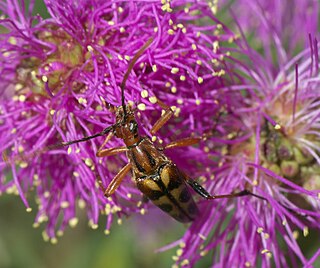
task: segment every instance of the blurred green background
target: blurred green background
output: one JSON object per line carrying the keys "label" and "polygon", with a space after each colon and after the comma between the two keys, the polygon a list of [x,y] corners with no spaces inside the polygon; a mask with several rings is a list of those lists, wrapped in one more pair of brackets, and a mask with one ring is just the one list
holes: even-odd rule
{"label": "blurred green background", "polygon": [[79,223],[76,228],[67,228],[64,235],[58,239],[58,243],[54,245],[49,242],[44,242],[42,237],[43,225],[38,228],[33,228],[32,226],[36,213],[35,209],[31,213],[27,213],[19,197],[11,195],[4,194],[0,199],[0,268],[53,268],[57,267],[62,268],[85,268],[90,267],[95,268],[150,267],[155,268],[166,267],[170,267],[173,263],[172,257],[175,253],[176,249],[171,250],[163,253],[155,253],[155,250],[163,246],[180,238],[185,228],[182,224],[176,223],[168,217],[169,223],[164,225],[163,222],[157,225],[150,221],[150,213],[143,216],[124,219],[122,225],[114,224],[108,237],[104,233],[105,219],[101,216],[101,221],[97,230],[92,229],[87,225],[88,220],[84,214],[80,215]]}

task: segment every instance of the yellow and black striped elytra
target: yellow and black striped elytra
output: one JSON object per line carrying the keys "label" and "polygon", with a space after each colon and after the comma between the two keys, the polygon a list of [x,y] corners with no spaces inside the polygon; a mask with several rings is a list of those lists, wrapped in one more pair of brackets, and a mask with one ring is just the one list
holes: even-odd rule
{"label": "yellow and black striped elytra", "polygon": [[141,138],[134,148],[133,146],[128,150],[127,155],[130,162],[132,162],[133,169],[133,173],[138,189],[159,208],[180,222],[189,222],[193,220],[198,213],[198,209],[186,184],[187,179],[183,173],[181,173],[177,166],[158,149],[152,144],[148,138]]}
{"label": "yellow and black striped elytra", "polygon": [[[119,138],[123,139],[126,146],[117,148],[107,149],[99,149],[97,156],[102,157],[126,151],[129,162],[118,174],[106,189],[103,186],[100,178],[99,183],[106,196],[110,196],[120,184],[124,176],[131,170],[138,189],[150,200],[163,211],[167,213],[175,219],[181,222],[189,222],[195,219],[199,212],[197,207],[188,188],[187,181],[189,180],[163,152],[166,147],[162,148],[157,148],[153,142],[147,137],[143,137],[139,135],[137,124],[134,114],[130,106],[126,106],[126,117],[123,113],[123,106],[117,108],[117,118],[122,118],[121,122],[117,122],[113,125],[113,129],[107,137],[107,141],[114,135]],[[155,134],[155,127],[150,131]],[[183,146],[184,144],[179,143],[179,146]],[[176,146],[174,144],[171,148]],[[130,166],[130,168],[125,167]]]}

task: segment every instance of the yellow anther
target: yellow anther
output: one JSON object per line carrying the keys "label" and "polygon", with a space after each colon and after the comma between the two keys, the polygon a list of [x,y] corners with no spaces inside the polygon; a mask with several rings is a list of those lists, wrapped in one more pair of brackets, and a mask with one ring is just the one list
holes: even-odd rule
{"label": "yellow anther", "polygon": [[260,226],[257,230],[257,231],[260,235],[263,231],[263,228],[261,227]]}
{"label": "yellow anther", "polygon": [[304,237],[308,236],[309,232],[309,230],[307,226],[306,225],[303,229],[303,233]]}
{"label": "yellow anther", "polygon": [[171,70],[171,73],[174,74],[178,73],[179,72],[179,68],[175,67],[174,66]]}
{"label": "yellow anther", "polygon": [[93,163],[92,159],[88,158],[85,159],[85,164],[90,167],[91,165],[92,167]]}
{"label": "yellow anther", "polygon": [[281,125],[277,123],[274,127],[275,130],[280,130],[281,129]]}
{"label": "yellow anther", "polygon": [[81,104],[86,104],[87,102],[87,100],[81,97],[78,99],[78,103]]}
{"label": "yellow anther", "polygon": [[50,242],[53,244],[57,244],[58,240],[56,237],[54,237],[50,239]]}
{"label": "yellow anther", "polygon": [[142,215],[145,215],[146,211],[143,207],[140,211],[141,216]]}
{"label": "yellow anther", "polygon": [[70,224],[68,225],[72,228],[76,227],[76,225],[77,225],[79,221],[78,218],[74,217],[75,218],[71,218],[68,223]]}
{"label": "yellow anther", "polygon": [[84,200],[83,199],[79,199],[78,201],[78,205],[80,209],[84,209],[86,206],[86,204]]}
{"label": "yellow anther", "polygon": [[181,266],[186,266],[190,264],[189,260],[188,259],[184,259],[181,263]]}
{"label": "yellow anther", "polygon": [[41,79],[44,83],[48,82],[48,77],[44,75],[41,77]]}
{"label": "yellow anther", "polygon": [[157,103],[157,98],[154,96],[153,96],[149,98],[149,101],[153,104]]}
{"label": "yellow anther", "polygon": [[202,256],[202,257],[207,255],[209,251],[207,250],[203,250],[200,252],[200,256]]}
{"label": "yellow anther", "polygon": [[57,236],[60,237],[62,237],[64,233],[62,230],[58,230],[57,232]]}
{"label": "yellow anther", "polygon": [[87,48],[88,51],[91,52],[94,50],[92,46],[90,45],[88,45]]}
{"label": "yellow anther", "polygon": [[24,95],[20,95],[18,98],[20,102],[24,102],[26,100],[26,96]]}
{"label": "yellow anther", "polygon": [[197,79],[199,84],[203,83],[203,78],[202,77],[198,77],[198,79]]}
{"label": "yellow anther", "polygon": [[137,107],[139,110],[144,111],[146,110],[146,105],[144,103],[140,103]]}
{"label": "yellow anther", "polygon": [[26,162],[22,162],[19,164],[20,168],[26,168],[28,165],[28,163]]}
{"label": "yellow anther", "polygon": [[68,208],[70,204],[69,203],[68,201],[62,201],[60,205],[62,209],[63,208]]}
{"label": "yellow anther", "polygon": [[43,231],[42,233],[42,237],[45,242],[48,242],[50,238],[49,237],[46,231]]}
{"label": "yellow anther", "polygon": [[153,67],[152,68],[153,72],[157,72],[157,66],[155,64],[151,66]]}
{"label": "yellow anther", "polygon": [[213,52],[216,53],[218,48],[219,48],[219,43],[220,42],[217,41],[213,42]]}
{"label": "yellow anther", "polygon": [[296,240],[297,240],[299,236],[299,232],[296,230],[295,229],[292,233],[293,238]]}

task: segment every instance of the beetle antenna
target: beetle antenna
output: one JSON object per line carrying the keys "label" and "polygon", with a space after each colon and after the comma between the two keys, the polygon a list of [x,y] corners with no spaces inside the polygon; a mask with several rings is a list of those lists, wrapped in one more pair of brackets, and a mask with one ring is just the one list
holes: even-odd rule
{"label": "beetle antenna", "polygon": [[135,55],[131,61],[130,60],[128,68],[124,76],[120,86],[121,88],[121,92],[122,104],[124,116],[125,118],[127,113],[125,103],[124,89],[126,84],[127,78],[128,80],[129,75],[133,68],[135,64],[144,51],[147,49],[152,42],[153,40],[153,38],[152,37],[147,40],[147,41],[139,50]]}
{"label": "beetle antenna", "polygon": [[2,154],[2,158],[7,165],[8,165],[16,161],[24,161],[28,162],[30,158],[33,158],[47,151],[49,151],[58,148],[68,146],[73,144],[82,142],[90,140],[97,137],[106,135],[108,133],[114,129],[115,124],[113,124],[102,131],[93,135],[83,137],[83,138],[71,141],[57,143],[55,144],[49,145],[43,148],[31,153],[25,155],[21,154],[15,156],[11,158],[10,159],[4,151]]}

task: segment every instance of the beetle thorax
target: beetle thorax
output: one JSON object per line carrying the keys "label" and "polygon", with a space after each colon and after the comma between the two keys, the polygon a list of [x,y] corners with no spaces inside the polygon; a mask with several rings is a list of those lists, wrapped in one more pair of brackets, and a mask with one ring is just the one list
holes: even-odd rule
{"label": "beetle thorax", "polygon": [[131,146],[136,143],[140,140],[140,136],[138,130],[138,125],[135,118],[134,112],[132,111],[130,106],[126,106],[126,112],[125,114],[122,107],[118,107],[116,114],[116,122],[115,133],[116,137],[123,139],[123,140],[127,146]]}

